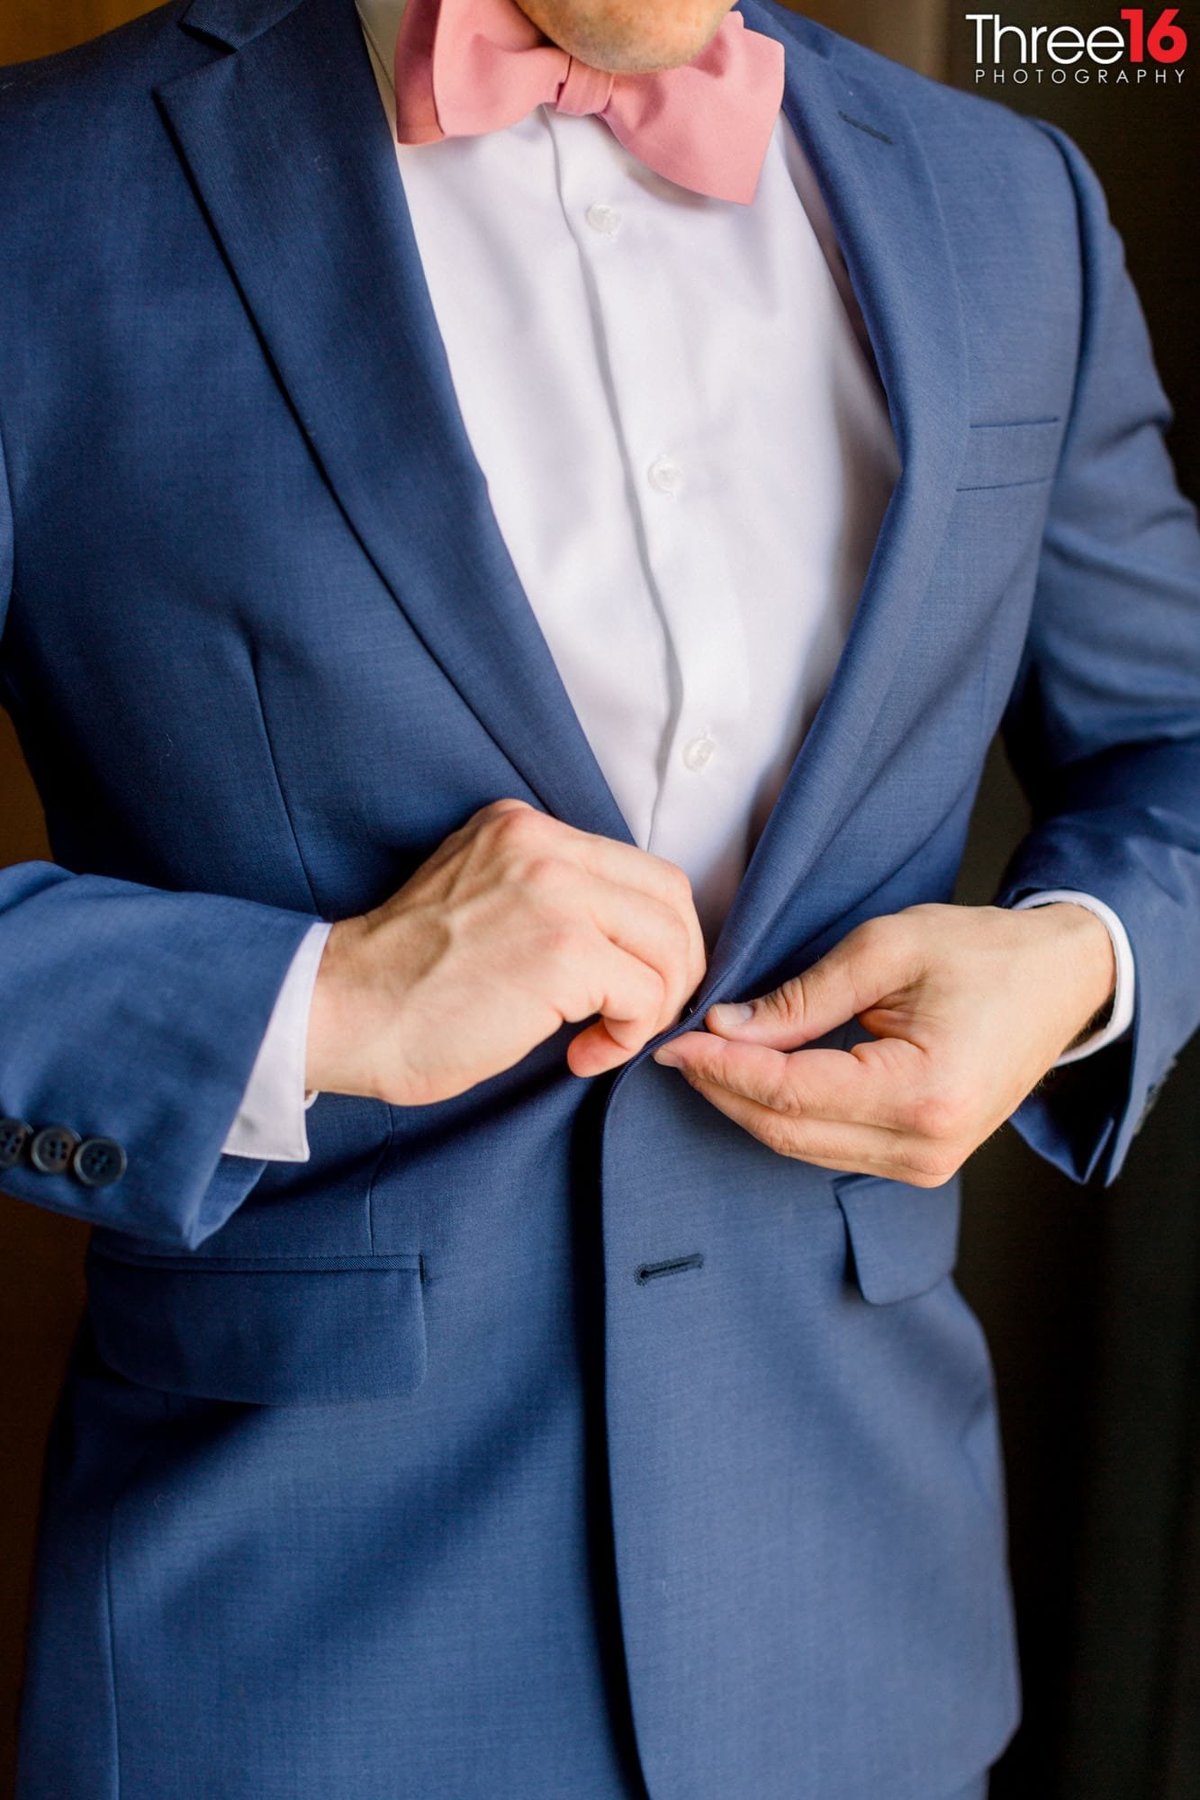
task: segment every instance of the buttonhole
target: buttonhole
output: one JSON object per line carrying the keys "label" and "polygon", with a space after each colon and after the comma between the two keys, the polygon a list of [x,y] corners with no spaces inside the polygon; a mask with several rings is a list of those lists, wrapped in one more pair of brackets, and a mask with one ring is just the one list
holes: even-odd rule
{"label": "buttonhole", "polygon": [[883,143],[890,145],[894,144],[894,139],[885,133],[843,111],[839,111],[839,116],[848,124]]}
{"label": "buttonhole", "polygon": [[638,1285],[644,1285],[653,1280],[693,1270],[699,1270],[703,1268],[705,1260],[703,1253],[695,1253],[688,1256],[654,1264],[644,1264],[635,1272]]}

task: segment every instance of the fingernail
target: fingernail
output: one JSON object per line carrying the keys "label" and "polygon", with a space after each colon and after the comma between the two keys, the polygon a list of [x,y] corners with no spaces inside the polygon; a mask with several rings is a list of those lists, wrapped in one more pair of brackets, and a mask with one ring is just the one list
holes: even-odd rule
{"label": "fingernail", "polygon": [[729,1029],[749,1023],[754,1016],[754,1006],[748,1003],[721,1003],[713,1006],[710,1010],[710,1015],[718,1029]]}
{"label": "fingernail", "polygon": [[677,1069],[682,1066],[682,1060],[672,1045],[668,1044],[662,1046],[653,1053],[653,1060],[663,1067]]}

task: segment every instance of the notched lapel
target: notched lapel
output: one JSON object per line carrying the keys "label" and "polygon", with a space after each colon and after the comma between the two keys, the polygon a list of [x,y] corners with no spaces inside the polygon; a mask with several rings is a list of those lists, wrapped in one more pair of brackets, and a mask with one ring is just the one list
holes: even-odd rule
{"label": "notched lapel", "polygon": [[588,745],[501,537],[484,480],[466,435],[406,207],[390,134],[351,0],[195,0],[182,26],[229,47],[230,53],[160,89],[159,104],[296,416],[352,527],[429,651],[547,810],[582,828],[628,840],[629,833]]}
{"label": "notched lapel", "polygon": [[787,57],[784,109],[810,160],[830,213],[867,326],[887,395],[903,471],[886,515],[845,651],[756,849],[714,956],[709,986],[731,992],[738,969],[786,900],[809,875],[838,822],[853,783],[871,776],[862,766],[862,749],[890,684],[903,671],[905,650],[948,520],[967,429],[966,347],[957,280],[941,206],[913,120],[878,84],[842,76],[836,58],[803,41],[803,25],[783,25],[755,0],[743,0],[746,24],[783,40]]}
{"label": "notched lapel", "polygon": [[211,40],[228,48],[237,48],[265,32],[295,8],[299,0],[192,0],[181,15],[180,23],[188,32]]}

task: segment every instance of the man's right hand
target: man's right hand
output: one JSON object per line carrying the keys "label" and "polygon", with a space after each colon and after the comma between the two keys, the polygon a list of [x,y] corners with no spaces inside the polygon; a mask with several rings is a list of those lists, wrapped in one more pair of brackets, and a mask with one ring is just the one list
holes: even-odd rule
{"label": "man's right hand", "polygon": [[516,800],[502,800],[483,809],[452,835],[391,899],[371,913],[334,925],[321,963],[310,1018],[306,1080],[309,1089],[371,1097],[396,1105],[425,1105],[454,1096],[513,1066],[565,1024],[596,1018],[568,1047],[567,1064],[578,1077],[596,1076],[622,1065],[676,1020],[705,973],[705,951],[689,883],[680,869],[631,846],[576,830]]}

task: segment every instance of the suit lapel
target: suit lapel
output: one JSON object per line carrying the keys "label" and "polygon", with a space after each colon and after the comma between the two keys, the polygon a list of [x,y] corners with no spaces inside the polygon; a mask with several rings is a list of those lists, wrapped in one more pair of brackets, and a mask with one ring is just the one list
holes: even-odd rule
{"label": "suit lapel", "polygon": [[956,277],[940,205],[921,146],[906,112],[856,72],[852,89],[823,50],[755,0],[743,0],[746,24],[783,40],[788,57],[784,109],[814,168],[834,224],[875,352],[902,458],[902,474],[887,512],[846,646],[829,688],[760,839],[713,957],[708,988],[732,992],[745,961],[787,899],[810,875],[864,772],[861,753],[889,685],[903,669],[905,643],[916,619],[951,508],[966,430],[966,355]]}
{"label": "suit lapel", "polygon": [[[367,553],[444,672],[548,810],[582,828],[629,841],[629,833],[575,715],[502,540],[481,473],[466,436],[396,170],[389,132],[350,0],[197,0],[182,22],[230,51],[159,91],[169,126],[302,428]],[[755,0],[742,0],[747,24],[783,41],[788,61],[784,108],[810,159],[833,219],[884,380],[903,465],[842,659],[757,847],[714,955],[708,988],[727,991],[786,900],[811,873],[861,774],[861,750],[902,659],[949,514],[965,431],[965,343],[949,242],[925,156],[907,113],[856,69],[852,88],[819,38]]]}
{"label": "suit lapel", "polygon": [[198,0],[182,20],[187,30],[220,43],[229,53],[161,88],[158,98],[196,189],[294,411],[354,531],[431,654],[547,810],[582,828],[629,841],[629,832],[594,759],[507,552],[463,424],[410,223],[387,124],[351,0]]}

